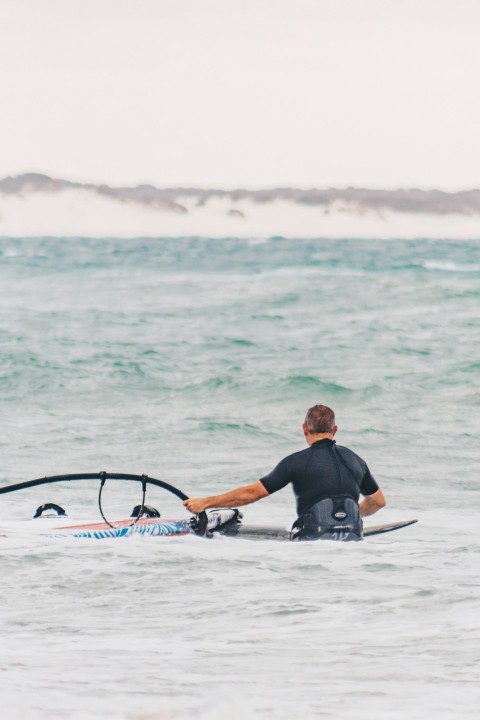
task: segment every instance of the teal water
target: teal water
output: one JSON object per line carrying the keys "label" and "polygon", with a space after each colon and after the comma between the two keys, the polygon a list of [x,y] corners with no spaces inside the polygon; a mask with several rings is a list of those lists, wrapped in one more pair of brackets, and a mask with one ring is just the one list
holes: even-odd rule
{"label": "teal water", "polygon": [[[161,718],[284,718],[301,709],[304,717],[347,718],[396,717],[466,717],[478,708],[475,665],[480,659],[478,614],[480,362],[480,242],[427,241],[168,239],[1,238],[0,243],[0,485],[56,473],[105,470],[149,474],[172,482],[190,495],[212,494],[261,477],[283,456],[304,446],[300,428],[306,408],[318,401],[332,406],[338,415],[338,441],[364,456],[390,503],[371,523],[419,517],[419,525],[358,547],[298,547],[226,540],[206,544],[194,538],[171,541],[127,540],[92,546],[8,536],[1,539],[5,577],[0,667],[6,679],[2,692],[10,717]],[[24,519],[45,499],[61,501],[73,513],[96,515],[96,485],[59,488],[48,498],[39,490],[0,497],[0,520]],[[288,490],[245,510],[247,520],[291,524],[294,502]],[[106,489],[108,512],[125,514],[139,499],[134,487]],[[172,514],[184,513],[173,498],[152,497]]]}

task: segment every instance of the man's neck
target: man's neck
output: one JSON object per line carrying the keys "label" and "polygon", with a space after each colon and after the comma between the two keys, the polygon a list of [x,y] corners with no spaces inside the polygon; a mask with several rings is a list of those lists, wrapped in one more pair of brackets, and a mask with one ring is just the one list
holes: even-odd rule
{"label": "man's neck", "polygon": [[322,433],[318,434],[309,434],[307,438],[308,445],[310,446],[315,443],[325,439],[333,440],[333,434],[331,433]]}

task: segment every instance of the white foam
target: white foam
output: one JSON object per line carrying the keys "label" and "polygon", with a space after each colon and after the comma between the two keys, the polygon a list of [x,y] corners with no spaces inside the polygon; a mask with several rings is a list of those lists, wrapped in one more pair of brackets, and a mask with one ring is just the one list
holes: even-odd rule
{"label": "white foam", "polygon": [[476,264],[461,264],[449,261],[425,261],[423,264],[424,267],[429,270],[435,270],[449,272],[476,272],[480,271],[480,265]]}

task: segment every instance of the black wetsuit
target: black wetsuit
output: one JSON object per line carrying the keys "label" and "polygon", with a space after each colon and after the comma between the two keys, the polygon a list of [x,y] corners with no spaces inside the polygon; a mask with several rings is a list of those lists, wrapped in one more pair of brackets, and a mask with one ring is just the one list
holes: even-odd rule
{"label": "black wetsuit", "polygon": [[[318,526],[318,536],[330,535],[334,532],[333,527],[342,524],[351,525],[353,512],[354,534],[361,537],[361,522],[358,512],[358,502],[360,493],[367,496],[376,492],[379,488],[363,459],[347,448],[336,445],[335,441],[323,438],[306,449],[295,453],[285,458],[275,467],[273,471],[260,480],[269,494],[276,492],[291,482],[296,499],[300,525],[304,522],[302,518],[307,518],[307,524],[313,519],[306,534],[310,537],[313,533],[311,529],[312,524]],[[346,512],[345,518],[341,518],[342,510]],[[355,539],[340,536],[338,539]],[[328,518],[325,513],[328,508]]]}

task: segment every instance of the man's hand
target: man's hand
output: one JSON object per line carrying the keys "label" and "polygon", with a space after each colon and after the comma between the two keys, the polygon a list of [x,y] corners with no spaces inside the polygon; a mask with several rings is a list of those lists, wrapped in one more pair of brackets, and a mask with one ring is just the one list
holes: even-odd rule
{"label": "man's hand", "polygon": [[191,498],[183,502],[183,504],[191,513],[195,514],[199,514],[207,508],[208,504],[208,498]]}

